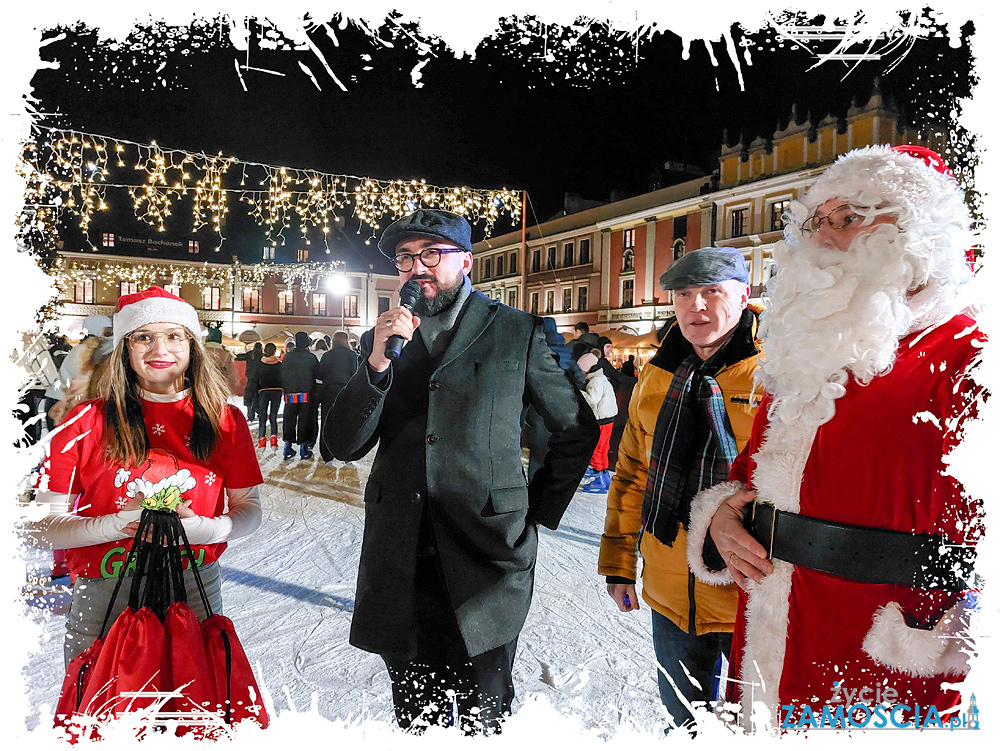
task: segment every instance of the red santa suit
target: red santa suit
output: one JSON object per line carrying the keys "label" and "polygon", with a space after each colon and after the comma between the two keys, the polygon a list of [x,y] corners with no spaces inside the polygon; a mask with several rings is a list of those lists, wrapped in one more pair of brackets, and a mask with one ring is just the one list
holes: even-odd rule
{"label": "red santa suit", "polygon": [[[759,408],[749,443],[733,466],[730,481],[704,492],[692,512],[692,537],[703,541],[710,519],[721,502],[746,484],[781,510],[834,522],[908,532],[941,535],[956,544],[974,546],[981,531],[981,504],[965,497],[943,459],[960,441],[961,425],[975,407],[976,387],[967,374],[985,338],[970,318],[960,316],[902,339],[892,370],[865,386],[851,379],[832,419],[818,427],[768,421],[767,401]],[[764,701],[773,723],[781,706],[831,702],[837,692],[834,681],[847,690],[892,686],[900,704],[934,705],[941,711],[958,703],[958,693],[946,687],[968,671],[968,642],[954,636],[967,624],[962,593],[857,582],[774,559],[774,572],[741,596],[733,645],[731,676],[739,679],[746,712],[751,702]],[[710,572],[699,564],[695,573],[717,583],[730,580],[727,573]]]}

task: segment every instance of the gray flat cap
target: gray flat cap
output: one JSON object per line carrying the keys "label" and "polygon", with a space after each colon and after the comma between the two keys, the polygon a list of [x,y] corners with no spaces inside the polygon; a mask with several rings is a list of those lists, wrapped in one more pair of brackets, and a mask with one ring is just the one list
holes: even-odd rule
{"label": "gray flat cap", "polygon": [[688,252],[674,262],[659,279],[659,284],[662,290],[673,290],[693,286],[705,286],[727,280],[735,280],[745,284],[749,283],[748,269],[742,255],[738,250],[722,247],[707,247]]}

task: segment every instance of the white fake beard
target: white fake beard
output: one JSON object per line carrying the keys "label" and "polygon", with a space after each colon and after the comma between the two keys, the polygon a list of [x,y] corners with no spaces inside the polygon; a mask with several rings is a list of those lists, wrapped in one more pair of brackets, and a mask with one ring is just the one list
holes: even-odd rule
{"label": "white fake beard", "polygon": [[816,427],[832,419],[835,410],[834,401],[844,395],[850,375],[865,384],[892,367],[899,341],[908,331],[914,318],[907,300],[907,290],[913,282],[915,271],[904,251],[906,237],[893,225],[881,225],[856,239],[847,252],[825,248],[807,239],[793,246],[779,241],[773,252],[778,271],[768,286],[769,304],[762,318],[765,360],[759,376],[773,399],[770,417],[783,422],[803,421]]}

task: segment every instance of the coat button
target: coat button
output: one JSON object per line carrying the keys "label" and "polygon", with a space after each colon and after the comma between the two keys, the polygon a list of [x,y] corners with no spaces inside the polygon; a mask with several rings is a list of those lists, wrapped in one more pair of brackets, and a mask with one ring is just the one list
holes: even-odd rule
{"label": "coat button", "polygon": [[441,386],[442,384],[438,381],[431,381],[429,384],[429,389],[430,391],[434,391],[438,390]]}
{"label": "coat button", "polygon": [[438,436],[434,434],[431,434],[427,436],[427,443],[432,445],[436,443],[438,440]]}
{"label": "coat button", "polygon": [[421,493],[417,492],[412,495],[411,500],[411,501],[415,503],[419,503],[422,499]]}

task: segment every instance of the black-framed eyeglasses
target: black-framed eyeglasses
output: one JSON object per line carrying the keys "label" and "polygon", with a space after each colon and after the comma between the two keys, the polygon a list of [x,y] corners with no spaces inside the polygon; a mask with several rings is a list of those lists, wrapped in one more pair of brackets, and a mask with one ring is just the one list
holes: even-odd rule
{"label": "black-framed eyeglasses", "polygon": [[162,337],[165,346],[168,351],[176,353],[186,350],[191,336],[182,331],[160,332],[152,332],[138,331],[127,336],[127,341],[132,348],[140,352],[150,351],[158,339]]}
{"label": "black-framed eyeglasses", "polygon": [[801,227],[802,234],[807,237],[818,232],[824,222],[828,223],[832,230],[841,230],[864,218],[851,204],[842,204],[825,215],[815,213],[804,221]]}
{"label": "black-framed eyeglasses", "polygon": [[456,248],[444,248],[433,247],[427,248],[416,254],[406,253],[396,254],[393,258],[393,262],[399,271],[406,272],[410,271],[413,267],[415,258],[419,258],[423,266],[427,268],[432,268],[438,265],[441,260],[442,254],[449,253],[465,253],[465,250]]}

